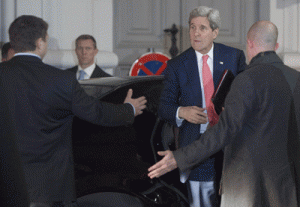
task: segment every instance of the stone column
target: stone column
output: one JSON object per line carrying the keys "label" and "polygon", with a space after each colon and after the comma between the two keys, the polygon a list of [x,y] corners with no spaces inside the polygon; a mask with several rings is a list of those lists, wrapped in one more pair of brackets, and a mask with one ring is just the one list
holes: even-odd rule
{"label": "stone column", "polygon": [[300,26],[299,28],[300,20],[300,16],[299,12],[300,8],[300,0],[290,0],[280,1],[270,0],[270,21],[274,23],[278,27],[279,37],[278,39],[279,47],[277,52],[281,57],[284,63],[295,69],[300,70]]}
{"label": "stone column", "polygon": [[10,24],[14,21],[15,17],[15,1],[9,0],[2,0],[1,11],[2,16],[1,21],[1,42],[3,42],[4,43],[9,41],[8,29],[9,29]]}

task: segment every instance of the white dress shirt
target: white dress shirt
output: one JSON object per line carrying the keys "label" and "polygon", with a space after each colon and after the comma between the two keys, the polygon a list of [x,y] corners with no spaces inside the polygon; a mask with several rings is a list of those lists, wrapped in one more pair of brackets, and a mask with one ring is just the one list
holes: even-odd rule
{"label": "white dress shirt", "polygon": [[[202,74],[203,58],[202,60],[203,54],[199,53],[201,52],[195,51],[197,60],[199,74],[199,78],[202,94],[202,108],[204,108],[206,107],[204,91],[203,85]],[[207,63],[211,71],[213,78],[213,53],[214,45],[212,45],[212,47],[210,50],[207,54],[209,57],[207,61]],[[176,115],[176,122],[178,127],[180,127],[184,119],[180,119],[178,115],[179,109],[181,107],[178,107]],[[208,122],[205,124],[201,124],[200,127],[200,134],[204,133],[207,127],[208,123]],[[206,109],[204,112],[207,113]]]}
{"label": "white dress shirt", "polygon": [[[199,78],[202,94],[202,108],[204,108],[206,107],[204,91],[203,85],[202,74],[203,59],[202,58],[203,56],[204,55],[199,52],[195,51],[197,60],[198,70],[199,74]],[[210,51],[206,54],[210,57],[207,59],[207,63],[211,71],[213,77],[213,51],[214,45],[212,45],[212,47]],[[191,171],[189,170],[185,172],[180,172],[180,180],[183,184],[184,183],[186,182]],[[181,126],[184,119],[180,119],[178,115],[179,109],[181,107],[178,107],[176,115],[176,122],[178,127],[180,127]],[[200,126],[199,133],[202,134],[204,133],[206,129],[209,122],[205,123],[207,124],[200,124]],[[207,113],[206,109],[204,112]]]}
{"label": "white dress shirt", "polygon": [[78,69],[76,73],[76,75],[77,81],[80,75],[80,71],[83,70],[84,70],[85,73],[84,78],[85,79],[90,79],[93,72],[96,66],[96,64],[94,63],[88,67],[84,69],[81,69],[83,68],[79,65],[78,64]]}

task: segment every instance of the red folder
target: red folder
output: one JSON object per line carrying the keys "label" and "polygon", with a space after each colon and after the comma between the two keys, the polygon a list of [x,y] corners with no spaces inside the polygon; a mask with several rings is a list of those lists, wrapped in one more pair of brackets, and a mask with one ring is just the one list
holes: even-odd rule
{"label": "red folder", "polygon": [[224,105],[225,99],[230,89],[232,83],[235,77],[234,77],[233,73],[229,70],[225,70],[217,87],[212,96],[212,101],[214,105],[216,113],[219,115],[222,111],[222,107],[224,107]]}

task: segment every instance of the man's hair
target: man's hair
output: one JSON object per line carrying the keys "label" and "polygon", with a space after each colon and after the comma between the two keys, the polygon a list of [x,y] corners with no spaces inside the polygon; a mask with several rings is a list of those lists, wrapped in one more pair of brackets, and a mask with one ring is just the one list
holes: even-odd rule
{"label": "man's hair", "polygon": [[48,28],[48,24],[42,19],[41,18],[30,15],[22,15],[13,21],[9,28],[9,32],[10,42],[13,49],[17,52],[34,51],[36,48],[36,41],[40,38],[42,38],[45,42],[46,40],[47,32]]}
{"label": "man's hair", "polygon": [[200,6],[194,9],[190,12],[189,21],[189,26],[190,24],[192,19],[198,17],[207,17],[211,28],[213,30],[220,28],[221,24],[221,21],[219,11],[215,9],[204,6]]}
{"label": "man's hair", "polygon": [[2,59],[6,59],[8,54],[9,49],[11,49],[12,48],[10,42],[6,42],[8,43],[5,43],[2,47],[1,51]]}
{"label": "man's hair", "polygon": [[90,35],[86,34],[82,34],[84,35],[80,35],[75,41],[75,45],[77,49],[78,41],[83,40],[88,40],[89,39],[93,41],[94,47],[96,50],[97,46],[96,41],[94,37]]}

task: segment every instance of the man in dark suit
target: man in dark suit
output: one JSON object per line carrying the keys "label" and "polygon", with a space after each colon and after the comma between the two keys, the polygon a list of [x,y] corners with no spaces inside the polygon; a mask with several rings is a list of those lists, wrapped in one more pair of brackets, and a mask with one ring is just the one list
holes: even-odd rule
{"label": "man in dark suit", "polygon": [[48,24],[40,18],[28,15],[18,17],[10,26],[9,31],[11,45],[16,52],[15,56],[9,61],[0,64],[0,86],[2,95],[6,98],[8,105],[8,112],[11,117],[18,147],[21,155],[25,177],[32,206],[44,205],[55,206],[67,206],[76,200],[75,195],[73,161],[71,139],[71,130],[73,117],[76,116],[95,124],[110,126],[127,125],[132,124],[135,116],[141,114],[146,102],[145,97],[132,99],[132,90],[130,89],[123,104],[117,105],[101,102],[87,95],[81,87],[73,74],[53,67],[42,62],[47,50],[48,33],[47,35]]}
{"label": "man in dark suit", "polygon": [[[190,32],[190,39],[192,47],[187,50],[177,57],[169,61],[165,70],[166,76],[165,87],[162,92],[159,110],[159,116],[174,125],[180,127],[179,142],[179,148],[183,147],[191,143],[197,139],[201,139],[200,135],[204,133],[208,125],[208,121],[206,109],[212,94],[207,98],[203,74],[203,65],[207,63],[210,71],[211,91],[217,86],[225,69],[230,69],[235,76],[245,68],[245,57],[243,51],[237,49],[213,42],[218,35],[220,23],[220,19],[218,10],[202,6],[194,9],[190,14],[189,22]],[[208,207],[217,205],[215,201],[218,185],[215,181],[216,179],[216,169],[219,169],[219,175],[221,172],[222,162],[217,162],[218,156],[212,156],[202,163],[198,165],[189,173],[180,175],[183,182],[187,177],[191,188],[190,200],[191,206],[200,206]],[[205,63],[202,58],[206,55],[210,56]]]}
{"label": "man in dark suit", "polygon": [[216,152],[225,147],[222,180],[222,207],[243,206],[263,207],[268,206],[278,206],[293,207],[297,205],[294,171],[299,162],[299,134],[297,124],[300,114],[300,73],[284,65],[275,52],[278,47],[277,39],[278,33],[277,27],[269,21],[259,21],[250,28],[247,37],[247,56],[250,63],[247,69],[235,78],[225,102],[225,110],[221,113],[219,121],[216,125],[209,129],[197,140],[185,147],[173,152],[169,151],[158,153],[164,157],[161,161],[149,169],[151,178],[159,176],[177,167],[182,171],[186,171]]}
{"label": "man in dark suit", "polygon": [[0,193],[0,206],[11,207],[29,207],[29,197],[26,184],[19,151],[15,142],[16,136],[11,119],[11,116],[9,115],[7,102],[5,97],[3,93],[0,93],[0,143]]}
{"label": "man in dark suit", "polygon": [[99,66],[95,64],[95,56],[97,55],[98,51],[96,43],[96,41],[93,36],[84,34],[86,35],[81,35],[76,39],[75,43],[76,47],[75,51],[78,59],[78,63],[79,65],[72,68],[66,69],[69,71],[76,73],[76,78],[79,80],[94,78],[105,77],[110,77],[112,76],[108,74],[102,70]]}

